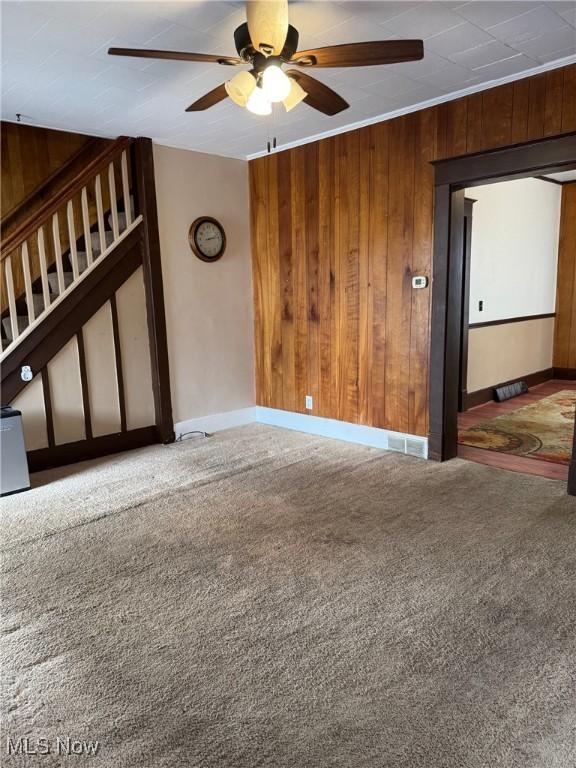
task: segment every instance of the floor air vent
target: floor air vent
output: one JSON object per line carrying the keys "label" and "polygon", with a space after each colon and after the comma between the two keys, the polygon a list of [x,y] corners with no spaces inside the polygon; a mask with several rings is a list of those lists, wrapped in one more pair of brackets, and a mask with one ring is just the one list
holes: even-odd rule
{"label": "floor air vent", "polygon": [[527,383],[524,381],[519,381],[512,384],[499,387],[494,389],[494,398],[498,403],[526,393],[529,391]]}
{"label": "floor air vent", "polygon": [[409,437],[406,441],[406,453],[413,456],[420,458],[426,458],[426,445],[424,441],[409,439]]}
{"label": "floor air vent", "polygon": [[401,452],[406,454],[406,440],[405,438],[392,435],[388,435],[388,449]]}

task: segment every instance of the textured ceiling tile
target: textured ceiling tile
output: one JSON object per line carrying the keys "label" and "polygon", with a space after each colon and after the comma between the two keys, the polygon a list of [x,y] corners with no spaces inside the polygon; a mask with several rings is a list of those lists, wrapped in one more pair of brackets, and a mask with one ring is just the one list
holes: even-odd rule
{"label": "textured ceiling tile", "polygon": [[427,38],[461,24],[462,20],[460,16],[446,8],[442,4],[433,2],[423,4],[418,7],[387,20],[385,24],[386,28],[400,35],[411,38],[420,37]]}
{"label": "textured ceiling tile", "polygon": [[426,40],[426,49],[444,57],[449,57],[456,53],[469,50],[478,46],[487,44],[493,41],[492,37],[469,22],[465,22],[458,26],[434,36]]}
{"label": "textured ceiling tile", "polygon": [[485,66],[504,59],[517,55],[517,51],[504,44],[499,41],[493,41],[487,44],[479,46],[470,50],[454,54],[450,58],[454,62],[470,69]]}
{"label": "textured ceiling tile", "polygon": [[553,11],[546,7],[539,7],[524,14],[503,23],[488,27],[491,35],[504,42],[513,45],[520,42],[524,42],[540,35],[546,32],[553,31],[563,26],[564,20]]}

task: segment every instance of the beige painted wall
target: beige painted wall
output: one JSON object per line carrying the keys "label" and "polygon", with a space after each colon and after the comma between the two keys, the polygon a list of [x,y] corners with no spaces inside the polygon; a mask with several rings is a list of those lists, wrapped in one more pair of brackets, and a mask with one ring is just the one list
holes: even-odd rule
{"label": "beige painted wall", "polygon": [[472,392],[492,386],[552,367],[554,328],[554,317],[543,319],[469,329],[467,392]]}
{"label": "beige painted wall", "polygon": [[[171,383],[174,422],[252,406],[255,402],[254,385],[251,267],[249,213],[248,164],[242,161],[154,145],[154,154]],[[192,222],[201,215],[212,216],[221,222],[226,232],[227,248],[221,260],[212,264],[202,262],[193,255],[188,244],[188,231]]]}
{"label": "beige painted wall", "polygon": [[[127,426],[128,430],[153,425],[155,420],[143,276],[141,267],[116,291],[116,297]],[[114,341],[110,301],[106,303],[82,328],[83,334],[90,410],[90,422],[94,437],[119,432],[121,428]],[[85,420],[80,373],[77,338],[73,337],[48,364],[48,369],[55,441],[56,445],[83,440],[85,436]],[[22,411],[26,450],[44,449],[48,445],[42,376],[36,375],[11,404]]]}

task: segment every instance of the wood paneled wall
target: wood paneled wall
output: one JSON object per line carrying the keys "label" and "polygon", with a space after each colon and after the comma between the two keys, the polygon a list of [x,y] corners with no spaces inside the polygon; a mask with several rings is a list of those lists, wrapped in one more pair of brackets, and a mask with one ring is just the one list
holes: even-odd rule
{"label": "wood paneled wall", "polygon": [[1,201],[0,216],[2,217],[38,187],[49,175],[55,171],[76,152],[92,139],[88,136],[45,129],[14,123],[2,122],[0,128],[1,154]]}
{"label": "wood paneled wall", "polygon": [[576,369],[576,182],[563,185],[559,245],[556,314],[554,353],[554,367]]}
{"label": "wood paneled wall", "polygon": [[503,146],[576,130],[576,66],[570,66],[387,121],[255,160],[250,163],[252,241],[254,282],[257,403],[266,406],[305,413],[305,394],[313,395],[315,415],[422,435],[428,432],[428,369],[430,338],[430,289],[411,289],[412,275],[431,275],[433,223],[433,160]]}

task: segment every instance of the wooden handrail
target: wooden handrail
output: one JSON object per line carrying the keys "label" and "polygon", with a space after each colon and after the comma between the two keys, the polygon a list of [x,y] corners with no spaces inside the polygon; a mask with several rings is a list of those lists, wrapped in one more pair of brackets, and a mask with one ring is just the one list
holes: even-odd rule
{"label": "wooden handrail", "polygon": [[133,140],[132,138],[123,136],[108,145],[84,168],[79,172],[52,197],[43,204],[11,233],[0,241],[0,261],[4,260],[9,254],[17,248],[41,227],[62,205],[66,203],[85,186],[95,176],[108,166],[111,161],[124,150],[130,146]]}
{"label": "wooden handrail", "polygon": [[4,233],[19,220],[30,215],[30,208],[35,205],[39,206],[51,193],[56,193],[60,187],[64,185],[66,178],[74,167],[83,168],[106,147],[110,145],[111,140],[96,138],[91,138],[57,169],[47,177],[33,190],[4,215],[0,222],[0,230]]}

